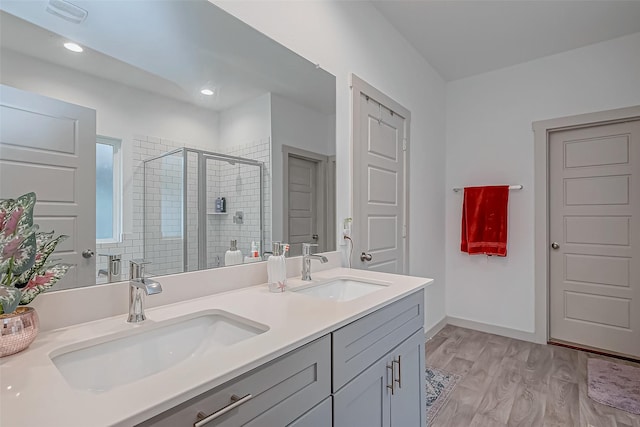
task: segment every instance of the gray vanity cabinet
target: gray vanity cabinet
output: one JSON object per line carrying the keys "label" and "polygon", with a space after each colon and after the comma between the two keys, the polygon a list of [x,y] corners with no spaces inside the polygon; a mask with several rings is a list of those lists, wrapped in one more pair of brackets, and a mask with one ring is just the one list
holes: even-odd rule
{"label": "gray vanity cabinet", "polygon": [[424,291],[418,291],[379,309],[325,336],[210,391],[206,392],[139,425],[138,427],[333,427],[420,427],[425,425],[424,331]]}
{"label": "gray vanity cabinet", "polygon": [[332,427],[332,398],[328,396],[322,403],[318,405],[288,426],[287,427]]}
{"label": "gray vanity cabinet", "polygon": [[[244,427],[289,426],[330,395],[330,361],[331,345],[329,336],[325,336],[225,384],[210,391],[206,392],[139,425],[139,427],[205,427]],[[301,422],[300,427],[308,425]]]}
{"label": "gray vanity cabinet", "polygon": [[425,340],[424,333],[421,329],[392,352],[392,361],[395,360],[396,376],[397,380],[394,385],[394,392],[390,397],[390,408],[391,426],[397,427],[414,426],[426,426],[425,411],[426,406],[425,395]]}
{"label": "gray vanity cabinet", "polygon": [[425,425],[424,378],[424,333],[419,331],[372,365],[334,395],[334,427],[417,427]]}
{"label": "gray vanity cabinet", "polygon": [[334,395],[334,427],[389,427],[391,421],[389,413],[390,409],[388,391],[387,386],[390,380],[390,375],[387,371],[388,358],[384,358],[377,361]]}
{"label": "gray vanity cabinet", "polygon": [[405,427],[425,425],[424,333],[423,329],[424,315],[424,292],[417,292],[342,328],[333,333],[333,351],[332,358],[334,401],[334,427]]}

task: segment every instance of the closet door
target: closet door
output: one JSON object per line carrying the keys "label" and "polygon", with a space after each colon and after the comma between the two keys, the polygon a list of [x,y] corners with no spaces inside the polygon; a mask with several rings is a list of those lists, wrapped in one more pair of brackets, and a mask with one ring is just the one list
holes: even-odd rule
{"label": "closet door", "polygon": [[640,120],[627,122],[554,132],[550,136],[550,175],[549,179],[550,233],[549,263],[550,267],[550,336],[552,340],[640,358],[640,232]]}

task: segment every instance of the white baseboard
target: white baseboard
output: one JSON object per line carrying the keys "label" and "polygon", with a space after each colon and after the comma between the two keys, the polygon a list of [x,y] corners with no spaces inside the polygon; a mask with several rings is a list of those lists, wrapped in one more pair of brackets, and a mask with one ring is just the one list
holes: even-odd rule
{"label": "white baseboard", "polygon": [[500,326],[465,319],[448,316],[447,315],[445,324],[450,324],[456,326],[493,334],[515,339],[537,343],[538,341],[535,333],[518,330]]}
{"label": "white baseboard", "polygon": [[425,341],[426,341],[430,339],[434,336],[443,328],[448,324],[446,315],[443,319],[442,319],[429,329],[425,331]]}

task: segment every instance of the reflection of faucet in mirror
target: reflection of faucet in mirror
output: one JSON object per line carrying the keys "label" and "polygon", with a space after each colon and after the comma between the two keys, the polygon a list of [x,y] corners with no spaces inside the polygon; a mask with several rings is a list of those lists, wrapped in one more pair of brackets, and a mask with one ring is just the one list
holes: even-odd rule
{"label": "reflection of faucet in mirror", "polygon": [[311,259],[319,260],[322,264],[328,262],[328,260],[325,256],[319,255],[311,254],[311,247],[317,247],[319,244],[302,243],[303,258],[302,261],[302,275],[301,279],[305,281],[311,281]]}
{"label": "reflection of faucet in mirror", "polygon": [[100,269],[98,272],[98,277],[107,277],[107,282],[110,283],[116,281],[120,281],[121,269],[121,254],[99,254],[99,256],[107,257],[107,269]]}
{"label": "reflection of faucet in mirror", "polygon": [[129,311],[128,322],[133,323],[137,323],[145,320],[144,307],[144,299],[145,295],[154,295],[162,292],[162,288],[159,282],[144,277],[144,265],[148,263],[141,260],[131,261],[130,262],[129,300]]}

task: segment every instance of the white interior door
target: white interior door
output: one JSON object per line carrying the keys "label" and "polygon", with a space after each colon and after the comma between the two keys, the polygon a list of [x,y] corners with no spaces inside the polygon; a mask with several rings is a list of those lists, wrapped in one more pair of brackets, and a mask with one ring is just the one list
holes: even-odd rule
{"label": "white interior door", "polygon": [[353,264],[357,268],[393,273],[404,273],[406,257],[405,249],[406,227],[405,194],[406,180],[405,169],[406,159],[405,118],[365,94],[360,94],[359,113],[355,126],[359,126],[359,137],[354,140],[354,228],[357,228]]}
{"label": "white interior door", "polygon": [[550,237],[552,244],[550,250],[550,340],[562,341],[640,358],[640,234],[638,230],[640,223],[640,121],[629,122],[554,132],[549,137],[550,169],[549,175]]}
{"label": "white interior door", "polygon": [[324,248],[320,247],[318,225],[318,179],[318,166],[316,162],[296,157],[289,156],[288,163],[288,180],[287,233],[290,246],[290,256],[297,256],[302,254],[301,243],[318,243],[319,247],[313,252],[323,252]]}
{"label": "white interior door", "polygon": [[55,289],[61,289],[83,285],[95,284],[95,256],[83,257],[83,251],[95,252],[95,176],[96,114],[94,110],[6,86],[0,84],[0,198],[13,198],[32,191],[36,193],[37,199],[34,214],[34,222],[40,225],[40,230],[71,236],[58,246],[54,257],[73,266],[62,280],[56,284]]}

